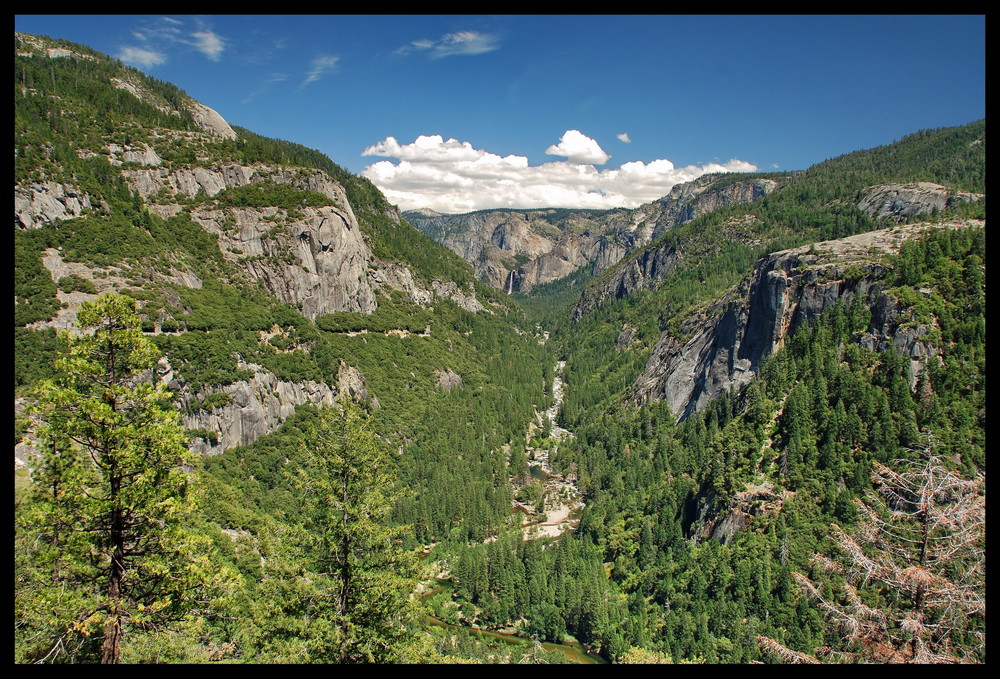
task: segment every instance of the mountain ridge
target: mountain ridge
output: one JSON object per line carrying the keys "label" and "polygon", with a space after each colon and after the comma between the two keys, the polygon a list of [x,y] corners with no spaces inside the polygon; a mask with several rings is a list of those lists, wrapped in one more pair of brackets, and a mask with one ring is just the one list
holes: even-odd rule
{"label": "mountain ridge", "polygon": [[[731,173],[720,175],[709,175],[677,185],[664,197],[635,209],[619,208],[604,210],[557,208],[519,210],[496,208],[455,215],[411,211],[402,213],[416,227],[473,264],[480,279],[509,294],[516,292],[529,293],[533,287],[559,280],[586,266],[594,277],[617,263],[628,253],[647,244],[667,231],[705,213],[727,205],[744,203],[760,199],[780,184],[772,177]],[[774,174],[779,180],[787,175]]]}
{"label": "mountain ridge", "polygon": [[[499,287],[482,283],[480,270],[414,227],[369,181],[352,175],[317,151],[230,125],[213,133],[197,122],[182,91],[71,42],[15,35],[15,507],[19,522],[39,506],[37,423],[25,408],[56,370],[57,328],[74,330],[79,306],[108,291],[133,298],[145,338],[163,358],[145,377],[166,385],[198,462],[199,504],[192,547],[220,580],[177,629],[160,634],[129,622],[122,655],[131,662],[298,662],[330,659],[311,645],[337,626],[314,602],[329,599],[339,583],[302,512],[318,495],[307,484],[316,424],[335,400],[364,412],[373,434],[362,445],[383,449],[385,470],[405,489],[383,520],[398,548],[424,560],[447,585],[409,575],[397,583],[409,603],[450,626],[410,624],[405,658],[422,662],[518,660],[475,637],[483,629],[560,643],[569,636],[613,662],[637,657],[756,663],[764,636],[796,649],[846,648],[841,632],[799,591],[794,574],[809,572],[826,592],[840,584],[813,567],[815,554],[832,553],[831,523],[850,533],[860,526],[857,499],[878,488],[872,472],[931,451],[965,478],[985,479],[985,122],[916,133],[886,146],[855,152],[791,174],[706,176],[632,211],[490,211],[469,251],[496,270]],[[80,630],[77,617],[58,629],[50,601],[38,599],[52,573],[41,568],[50,528],[25,522],[15,533],[15,657],[18,662],[44,661],[51,645]],[[985,655],[985,620],[975,611],[961,619],[955,641],[972,660]],[[905,588],[865,588],[858,593],[876,610],[894,611]],[[558,536],[526,530],[525,523],[559,523]],[[58,659],[88,660],[86,638]]]}

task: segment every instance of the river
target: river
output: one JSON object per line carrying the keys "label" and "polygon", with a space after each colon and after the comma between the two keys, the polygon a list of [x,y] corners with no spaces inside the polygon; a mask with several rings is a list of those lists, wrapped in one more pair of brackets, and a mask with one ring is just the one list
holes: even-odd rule
{"label": "river", "polygon": [[[549,449],[527,449],[533,459],[529,462],[531,477],[544,481],[547,511],[546,521],[528,520],[521,525],[526,540],[541,537],[556,537],[565,532],[574,529],[583,506],[582,495],[573,483],[553,471],[549,463]],[[542,416],[552,423],[548,437],[556,443],[572,436],[571,432],[556,425],[564,394],[564,383],[562,377],[565,361],[560,361],[557,365],[553,381],[553,404]],[[478,637],[514,645],[531,646],[534,640],[512,634],[463,626],[446,622],[428,613],[428,624],[448,629],[460,629]],[[561,653],[569,662],[577,664],[608,664],[605,659],[576,642],[560,643],[542,642],[545,651]],[[435,578],[436,585],[422,595],[425,600],[437,593],[451,589],[453,584],[449,579]],[[529,508],[519,503],[514,508],[515,513],[520,512],[531,515]]]}
{"label": "river", "polygon": [[[512,645],[531,646],[535,641],[512,634],[463,626],[446,622],[430,614],[426,614],[428,625],[450,629],[461,630],[486,640],[493,640]],[[588,652],[584,646],[576,642],[566,643],[561,643],[542,642],[542,647],[547,651],[561,653],[570,663],[579,664],[607,664],[606,660],[597,654]],[[451,589],[453,583],[448,579],[436,578],[437,585],[422,595],[420,599],[426,599],[440,592]]]}

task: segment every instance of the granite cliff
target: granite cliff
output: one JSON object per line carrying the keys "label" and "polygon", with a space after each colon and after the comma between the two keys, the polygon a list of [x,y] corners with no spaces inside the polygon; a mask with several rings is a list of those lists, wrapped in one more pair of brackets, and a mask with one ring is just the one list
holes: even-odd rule
{"label": "granite cliff", "polygon": [[897,301],[884,291],[885,268],[878,263],[878,255],[896,253],[903,241],[931,228],[962,228],[983,223],[971,221],[942,224],[910,224],[777,252],[763,257],[741,283],[717,302],[689,318],[682,327],[683,339],[664,332],[632,388],[631,399],[638,404],[653,401],[665,401],[679,420],[687,417],[721,394],[745,384],[755,376],[763,359],[774,353],[797,328],[842,299],[860,296],[873,313],[868,330],[856,340],[871,349],[883,349],[891,345],[911,360],[911,383],[915,384],[922,364],[935,355],[935,349],[927,340],[930,328],[903,323],[910,317]]}
{"label": "granite cliff", "polygon": [[[158,82],[84,47],[16,33],[15,52],[25,71],[44,67],[47,80],[22,86],[15,144],[14,223],[20,257],[37,269],[14,303],[28,303],[37,295],[51,295],[44,305],[52,310],[24,326],[25,333],[43,333],[53,329],[76,331],[76,314],[82,304],[104,292],[123,292],[143,301],[157,298],[161,311],[148,313],[146,330],[153,337],[186,331],[182,316],[192,310],[180,301],[184,290],[202,290],[206,276],[222,287],[259,289],[311,319],[334,313],[372,315],[397,290],[412,306],[428,310],[444,299],[471,313],[494,314],[494,309],[480,301],[465,264],[446,252],[425,254],[430,242],[409,226],[378,192],[316,152],[281,140],[269,140],[230,125],[218,113],[169,84]],[[183,380],[184,364],[166,359],[159,375],[175,394],[187,428],[206,433],[191,445],[208,455],[251,442],[278,427],[301,403],[328,404],[341,393],[379,407],[359,369],[346,363],[317,380],[279,378],[272,370],[231,353],[210,360],[233,360],[241,379],[193,386]],[[44,243],[49,231],[76,238],[75,229],[89,229],[87,239],[150,238],[145,228],[153,217],[182,224],[202,249],[166,251],[151,255],[125,249],[117,262],[104,255],[115,248],[100,246],[97,258],[81,256],[78,249]],[[74,124],[56,134],[46,125],[36,131],[35,107],[57,103]],[[406,242],[426,256],[419,263],[396,254],[384,241]],[[101,125],[95,105],[114,117],[114,125]],[[289,340],[287,353],[308,352],[308,345]],[[261,332],[261,346],[288,329]],[[360,212],[348,196],[353,189],[364,203]],[[62,67],[73,73],[64,85],[59,79]],[[87,82],[85,90],[74,89],[73,79]]]}
{"label": "granite cliff", "polygon": [[900,222],[909,218],[923,216],[966,202],[978,201],[983,198],[983,194],[953,190],[939,184],[928,182],[916,182],[908,184],[884,184],[868,187],[863,191],[858,207],[876,219],[895,222]]}

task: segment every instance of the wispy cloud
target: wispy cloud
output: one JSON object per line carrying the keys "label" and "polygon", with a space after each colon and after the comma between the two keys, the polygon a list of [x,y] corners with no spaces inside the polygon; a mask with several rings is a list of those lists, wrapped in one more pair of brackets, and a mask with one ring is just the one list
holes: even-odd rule
{"label": "wispy cloud", "polygon": [[[365,149],[362,155],[396,158],[398,163],[386,160],[371,164],[361,173],[378,186],[389,199],[403,209],[428,208],[445,213],[459,213],[488,208],[588,207],[593,208],[635,207],[666,195],[675,184],[691,180],[710,172],[757,171],[757,166],[735,159],[726,162],[676,167],[670,160],[660,159],[647,163],[637,161],[625,163],[617,169],[598,170],[593,162],[605,162],[608,157],[596,141],[575,130],[568,130],[553,148],[568,159],[531,166],[525,156],[510,155],[503,157],[475,147],[469,142],[435,135],[420,135],[413,143],[401,144],[391,136]],[[592,162],[580,161],[588,156]]]}
{"label": "wispy cloud", "polygon": [[271,86],[277,83],[282,82],[288,79],[288,75],[283,73],[271,73],[260,82],[254,90],[241,100],[242,105],[248,103],[260,96],[269,90]]}
{"label": "wispy cloud", "polygon": [[316,81],[335,70],[339,57],[332,55],[319,55],[313,58],[305,80],[300,84],[300,89],[311,83]]}
{"label": "wispy cloud", "polygon": [[447,34],[436,40],[426,39],[416,40],[396,50],[396,54],[406,54],[415,52],[424,53],[430,58],[439,58],[457,55],[475,55],[497,50],[500,46],[498,36],[474,31],[460,31]]}
{"label": "wispy cloud", "polygon": [[195,25],[189,28],[185,22],[171,17],[158,17],[145,20],[139,25],[131,30],[131,34],[143,46],[127,45],[119,46],[119,58],[127,63],[147,67],[161,64],[167,61],[169,51],[180,46],[191,47],[213,61],[219,61],[226,48],[226,40],[214,31],[201,20],[195,20]]}
{"label": "wispy cloud", "polygon": [[617,135],[616,135],[619,140],[620,141],[624,143],[631,143],[631,139],[627,133],[621,133]]}
{"label": "wispy cloud", "polygon": [[225,48],[225,42],[219,35],[211,31],[199,31],[191,34],[194,40],[193,44],[197,50],[201,52],[210,59],[217,62]]}
{"label": "wispy cloud", "polygon": [[166,62],[167,58],[164,53],[130,46],[120,47],[117,57],[124,63],[136,66],[149,68]]}

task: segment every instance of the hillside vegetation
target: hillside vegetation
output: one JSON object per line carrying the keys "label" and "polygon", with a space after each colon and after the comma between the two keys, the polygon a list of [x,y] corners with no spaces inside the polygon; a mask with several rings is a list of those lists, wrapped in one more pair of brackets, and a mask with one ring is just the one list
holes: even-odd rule
{"label": "hillside vegetation", "polygon": [[[539,642],[577,643],[610,662],[704,662],[985,660],[985,195],[985,157],[985,121],[922,133],[778,177],[753,201],[720,206],[639,243],[595,278],[592,266],[514,297],[481,283],[470,264],[411,226],[371,183],[344,170],[318,151],[229,125],[180,91],[79,44],[15,35],[15,661],[20,662],[558,662],[566,657]],[[712,399],[672,412],[655,380],[672,360],[708,346],[719,352],[710,374],[733,378]],[[955,489],[953,522],[931,528],[916,499],[877,501],[913,470],[941,468]],[[911,216],[882,216],[861,206],[874,186],[940,184],[949,201]],[[760,352],[745,360],[722,318],[750,319],[771,302],[807,309],[764,338],[749,319],[739,328]],[[869,582],[855,576],[869,551],[849,552],[859,542],[893,557]],[[894,527],[917,532],[947,559],[915,558]],[[842,625],[861,610],[885,622],[885,628],[844,635]],[[549,216],[577,235],[600,215],[560,211]],[[535,532],[557,508],[567,512],[562,532]],[[482,630],[519,636],[527,645],[511,647]],[[729,175],[705,180],[722,190],[746,178]],[[871,543],[873,520],[888,530]]]}

